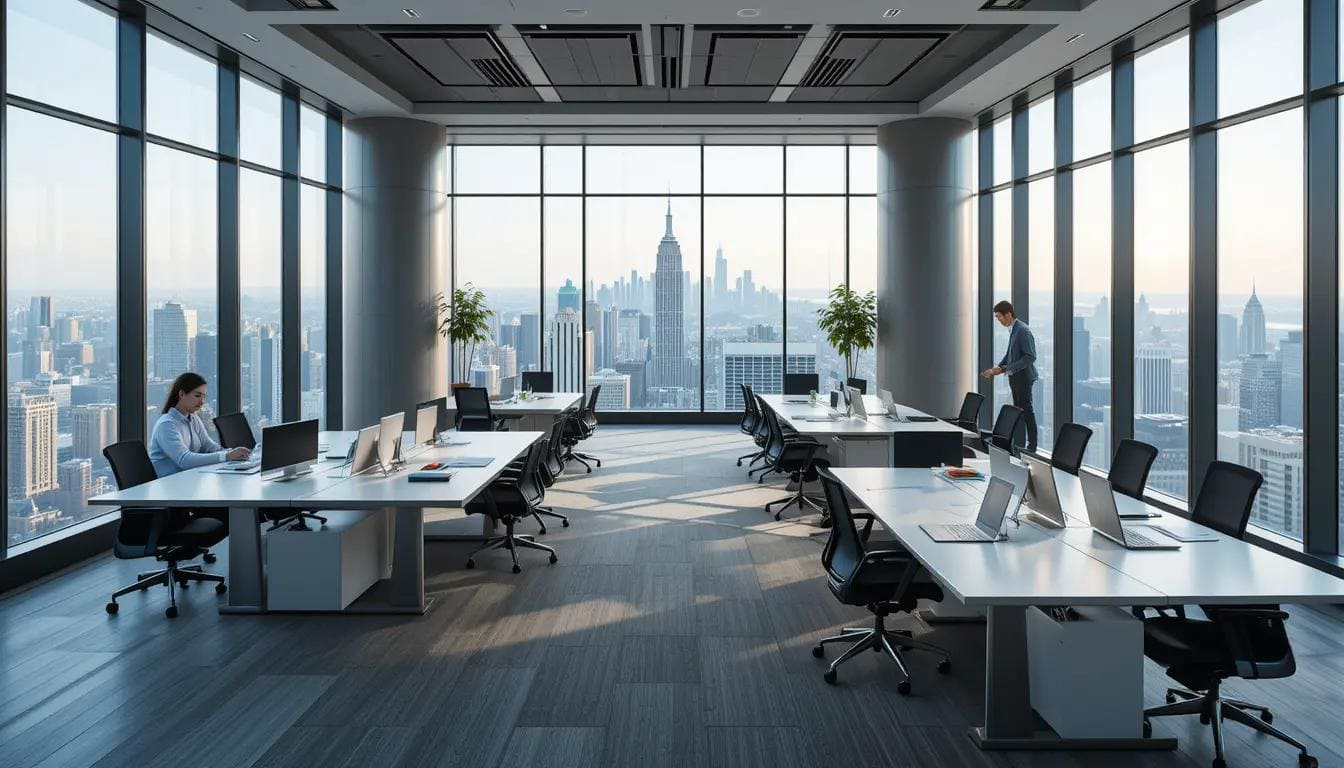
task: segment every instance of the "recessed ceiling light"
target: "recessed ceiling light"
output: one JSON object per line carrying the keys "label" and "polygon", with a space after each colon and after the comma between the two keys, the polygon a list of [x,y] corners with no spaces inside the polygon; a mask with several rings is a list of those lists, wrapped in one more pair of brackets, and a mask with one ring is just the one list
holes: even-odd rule
{"label": "recessed ceiling light", "polygon": [[883,13],[883,18],[891,18],[897,16],[902,10],[893,8],[891,9],[886,9]]}
{"label": "recessed ceiling light", "polygon": [[255,43],[259,43],[261,42],[259,38],[249,33],[244,32],[243,36]]}
{"label": "recessed ceiling light", "polygon": [[586,16],[588,13],[587,9],[579,8],[567,8],[563,10],[564,14],[575,16]]}
{"label": "recessed ceiling light", "polygon": [[1083,33],[1077,33],[1066,40],[1066,44],[1070,44],[1076,42],[1084,37],[1086,35]]}
{"label": "recessed ceiling light", "polygon": [[401,10],[407,17],[415,19],[416,18],[420,18],[420,13],[416,10],[412,8],[405,8]]}
{"label": "recessed ceiling light", "polygon": [[753,18],[761,15],[761,10],[757,8],[744,8],[737,11],[736,16],[744,18]]}

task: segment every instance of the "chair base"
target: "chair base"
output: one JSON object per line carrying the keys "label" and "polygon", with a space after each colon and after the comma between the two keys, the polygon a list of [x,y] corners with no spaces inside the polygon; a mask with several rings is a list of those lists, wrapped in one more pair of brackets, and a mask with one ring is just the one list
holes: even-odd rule
{"label": "chair base", "polygon": [[1277,739],[1299,750],[1299,766],[1315,768],[1317,760],[1309,754],[1305,744],[1274,727],[1272,714],[1266,707],[1235,699],[1223,698],[1217,685],[1203,693],[1177,688],[1168,689],[1165,705],[1144,710],[1143,732],[1145,737],[1151,736],[1151,718],[1178,715],[1198,715],[1202,723],[1212,726],[1215,755],[1213,766],[1220,767],[1226,765],[1223,738],[1222,723],[1224,719],[1232,720],[1270,737]]}
{"label": "chair base", "polygon": [[273,531],[285,526],[289,526],[289,530],[296,531],[306,531],[311,530],[306,523],[307,520],[315,520],[322,526],[326,526],[327,519],[316,514],[304,511],[299,511],[289,517],[276,520],[267,531]]}
{"label": "chair base", "polygon": [[939,672],[945,674],[951,670],[951,660],[947,651],[936,645],[913,638],[912,633],[905,630],[887,630],[884,616],[876,615],[873,628],[845,628],[841,634],[821,639],[812,651],[815,658],[824,658],[825,653],[824,646],[830,643],[851,642],[851,646],[832,662],[824,676],[825,682],[833,684],[837,681],[837,673],[839,666],[866,650],[884,653],[896,663],[904,678],[898,685],[898,692],[905,696],[911,692],[910,675],[902,654],[903,650],[920,650],[936,654],[941,657],[937,667]]}
{"label": "chair base", "polygon": [[114,592],[105,608],[107,613],[115,615],[119,609],[117,598],[136,591],[147,590],[150,586],[163,585],[167,587],[170,595],[170,604],[164,613],[169,618],[175,618],[178,614],[175,597],[175,587],[179,586],[184,589],[192,582],[216,583],[216,594],[223,594],[227,589],[224,575],[205,573],[202,566],[178,566],[177,562],[169,561],[166,568],[137,574],[137,581]]}
{"label": "chair base", "polygon": [[535,542],[532,535],[514,533],[512,520],[506,524],[506,531],[504,535],[488,539],[482,546],[471,552],[466,562],[466,567],[470,569],[475,567],[474,557],[481,552],[502,548],[508,549],[512,559],[512,572],[516,574],[522,571],[517,552],[519,547],[544,551],[550,554],[549,561],[552,565],[559,561],[553,548]]}
{"label": "chair base", "polygon": [[773,513],[775,521],[782,520],[782,514],[792,505],[796,503],[801,513],[804,504],[806,504],[824,516],[828,515],[823,499],[806,495],[803,490],[803,485],[801,481],[793,494],[765,504],[765,511],[771,514],[771,508],[777,505],[784,505],[778,510]]}
{"label": "chair base", "polygon": [[550,507],[538,506],[533,509],[531,515],[536,521],[540,527],[539,534],[545,534],[547,529],[542,517],[543,516],[554,518],[561,520],[564,527],[569,527],[569,520],[567,516],[553,511]]}

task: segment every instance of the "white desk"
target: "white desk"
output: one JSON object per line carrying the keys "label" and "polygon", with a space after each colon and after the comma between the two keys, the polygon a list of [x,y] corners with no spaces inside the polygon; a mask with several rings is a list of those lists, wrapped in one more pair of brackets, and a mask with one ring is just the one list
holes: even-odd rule
{"label": "white desk", "polygon": [[[874,466],[927,467],[941,464],[960,465],[962,458],[962,444],[966,431],[957,426],[938,419],[931,421],[901,421],[882,415],[871,415],[866,418],[846,416],[831,409],[828,404],[790,401],[783,395],[761,395],[765,402],[775,410],[781,420],[800,433],[818,438],[837,448],[836,453],[843,454],[845,466]],[[864,396],[865,406],[871,414],[885,414],[878,397]],[[918,409],[897,404],[901,416],[929,416]],[[857,462],[849,458],[852,454],[861,457]],[[810,418],[829,417],[823,421]]]}
{"label": "white desk", "polygon": [[[391,578],[369,590],[385,600],[351,605],[349,612],[423,613],[427,606],[424,597],[423,532],[424,508],[460,508],[475,497],[513,460],[544,435],[539,432],[464,433],[471,442],[464,446],[434,446],[414,455],[410,467],[462,455],[487,455],[495,458],[488,467],[455,469],[452,481],[437,483],[409,483],[406,469],[385,477],[375,471],[350,478],[336,461],[320,461],[312,473],[288,480],[263,479],[260,474],[220,474],[206,467],[185,471],[122,491],[111,492],[90,499],[91,505],[228,507],[230,532],[228,539],[229,577],[228,601],[220,613],[265,613],[266,608],[258,508],[266,507],[372,509],[387,509],[394,525]],[[354,433],[323,433],[318,442],[331,446]]]}
{"label": "white desk", "polygon": [[[561,413],[578,407],[584,402],[585,394],[580,392],[564,392],[560,393],[535,393],[525,400],[512,399],[503,401],[491,401],[490,406],[493,415],[507,419],[513,424],[510,429],[549,431],[553,422]],[[453,398],[449,396],[447,408],[451,415],[456,412]]]}
{"label": "white desk", "polygon": [[[950,594],[967,605],[984,607],[987,611],[985,724],[971,731],[981,748],[1048,749],[1172,748],[1173,739],[1067,739],[1036,731],[1031,707],[1026,640],[1027,606],[1182,605],[1204,602],[1338,602],[1344,598],[1344,581],[1237,539],[1221,536],[1218,542],[1184,544],[1179,551],[1130,552],[1082,527],[1058,529],[1035,525],[1023,514],[1021,526],[1006,525],[1008,540],[990,544],[938,543],[918,528],[921,523],[972,522],[985,483],[942,480],[930,469],[836,469],[833,473]],[[1065,512],[1085,521],[1077,479],[1056,470]],[[1195,524],[1166,514],[1159,523],[1175,527]]]}

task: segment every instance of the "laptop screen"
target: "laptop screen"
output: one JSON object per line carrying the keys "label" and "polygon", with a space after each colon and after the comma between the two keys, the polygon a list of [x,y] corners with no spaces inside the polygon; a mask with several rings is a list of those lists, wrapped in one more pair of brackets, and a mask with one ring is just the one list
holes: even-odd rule
{"label": "laptop screen", "polygon": [[1049,462],[1028,455],[1023,457],[1028,466],[1030,478],[1030,487],[1034,497],[1036,512],[1059,525],[1065,525],[1066,521],[1059,500],[1052,467]]}
{"label": "laptop screen", "polygon": [[991,477],[980,507],[975,525],[979,529],[986,534],[995,537],[999,535],[1006,513],[1014,495],[1014,489],[1013,484],[1000,478]]}
{"label": "laptop screen", "polygon": [[1124,532],[1115,503],[1109,478],[1084,473],[1081,477],[1084,499],[1090,524],[1093,528],[1119,542],[1124,542]]}
{"label": "laptop screen", "polygon": [[1015,489],[1016,494],[1021,498],[1025,497],[1029,476],[1027,468],[1016,462],[1008,452],[991,445],[989,451],[991,462],[991,476],[1003,479],[1011,483]]}
{"label": "laptop screen", "polygon": [[863,401],[863,397],[856,388],[850,387],[846,387],[849,402],[853,405],[855,415],[866,418],[867,414]]}

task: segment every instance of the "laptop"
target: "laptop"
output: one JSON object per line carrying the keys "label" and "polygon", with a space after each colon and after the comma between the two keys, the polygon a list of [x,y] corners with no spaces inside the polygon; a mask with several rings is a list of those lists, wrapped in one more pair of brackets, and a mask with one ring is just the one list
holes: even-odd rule
{"label": "laptop", "polygon": [[851,404],[854,416],[865,419],[867,418],[868,414],[864,404],[864,398],[855,387],[846,387],[847,395],[847,401]]}
{"label": "laptop", "polygon": [[888,418],[902,422],[906,420],[899,412],[898,407],[894,400],[892,393],[888,390],[879,388],[878,393],[879,399]]}
{"label": "laptop", "polygon": [[395,465],[401,462],[401,444],[404,419],[404,412],[397,412],[384,417],[380,420],[377,447],[377,459],[385,471],[391,470]]}
{"label": "laptop", "polygon": [[350,475],[355,476],[377,465],[377,443],[380,430],[380,426],[371,426],[359,430],[358,435],[352,447],[350,462]]}
{"label": "laptop", "polygon": [[217,472],[239,474],[254,474],[260,472],[261,459],[259,451],[252,454],[248,459],[240,460],[228,461],[214,470]]}
{"label": "laptop", "polygon": [[1123,526],[1115,504],[1114,493],[1107,478],[1088,474],[1084,474],[1081,478],[1085,504],[1091,527],[1099,534],[1130,550],[1173,550],[1180,549],[1180,544],[1158,534],[1156,539],[1147,536],[1133,527]]}
{"label": "laptop", "polygon": [[1039,521],[1056,528],[1066,528],[1066,517],[1059,499],[1058,491],[1053,473],[1053,468],[1050,463],[1032,455],[1023,455],[1029,474],[1029,485],[1033,498],[1032,512]]}
{"label": "laptop", "polygon": [[991,445],[989,450],[990,460],[990,471],[991,477],[1000,478],[1011,483],[1019,500],[1025,497],[1028,486],[1030,475],[1027,467],[1015,461],[1008,452]]}
{"label": "laptop", "polygon": [[934,525],[922,524],[919,526],[933,541],[955,543],[974,543],[995,542],[1001,538],[1001,529],[1010,507],[1015,507],[1021,503],[1021,497],[1015,493],[1012,483],[998,477],[991,477],[974,524],[963,523]]}

